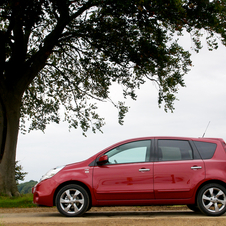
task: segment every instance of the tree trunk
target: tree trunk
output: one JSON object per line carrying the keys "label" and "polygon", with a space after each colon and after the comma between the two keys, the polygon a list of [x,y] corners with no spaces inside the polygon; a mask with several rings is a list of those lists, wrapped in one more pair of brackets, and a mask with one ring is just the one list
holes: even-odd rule
{"label": "tree trunk", "polygon": [[8,92],[8,94],[0,97],[0,131],[1,139],[0,143],[1,147],[0,148],[1,152],[0,157],[0,193],[5,194],[9,196],[18,196],[19,194],[16,183],[15,178],[15,169],[16,151],[18,135],[19,127],[20,112],[21,98],[14,94],[14,92]]}

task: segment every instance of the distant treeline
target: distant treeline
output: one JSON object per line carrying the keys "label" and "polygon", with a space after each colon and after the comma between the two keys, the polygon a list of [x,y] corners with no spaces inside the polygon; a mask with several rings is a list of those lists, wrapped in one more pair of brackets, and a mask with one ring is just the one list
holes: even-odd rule
{"label": "distant treeline", "polygon": [[32,187],[38,182],[36,181],[31,180],[28,182],[22,183],[18,185],[18,189],[21,194],[25,194],[33,192],[32,191]]}

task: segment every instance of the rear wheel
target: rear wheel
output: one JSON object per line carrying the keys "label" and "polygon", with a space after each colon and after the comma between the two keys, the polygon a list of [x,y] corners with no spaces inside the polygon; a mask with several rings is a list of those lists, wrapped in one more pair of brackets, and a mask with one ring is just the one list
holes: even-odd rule
{"label": "rear wheel", "polygon": [[199,192],[197,198],[197,203],[199,208],[204,214],[212,216],[219,216],[225,213],[226,209],[226,190],[222,185],[214,183],[210,184],[208,184],[202,187]]}
{"label": "rear wheel", "polygon": [[80,216],[86,212],[89,206],[89,197],[85,189],[82,187],[78,185],[71,184],[64,187],[59,191],[56,197],[56,205],[59,212],[65,216],[70,217]]}

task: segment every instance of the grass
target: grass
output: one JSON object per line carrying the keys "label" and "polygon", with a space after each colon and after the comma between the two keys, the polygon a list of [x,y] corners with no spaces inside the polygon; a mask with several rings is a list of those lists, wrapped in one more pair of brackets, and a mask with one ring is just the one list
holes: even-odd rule
{"label": "grass", "polygon": [[24,194],[19,197],[10,197],[12,198],[5,196],[0,196],[0,208],[25,208],[36,207],[35,203],[34,205],[33,202],[33,194]]}

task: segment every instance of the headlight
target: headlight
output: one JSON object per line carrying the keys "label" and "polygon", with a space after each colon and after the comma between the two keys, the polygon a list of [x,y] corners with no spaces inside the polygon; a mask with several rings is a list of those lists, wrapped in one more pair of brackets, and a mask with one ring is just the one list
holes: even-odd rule
{"label": "headlight", "polygon": [[40,180],[41,181],[43,181],[44,180],[52,177],[56,174],[62,169],[65,167],[63,166],[60,166],[56,167],[47,172],[45,175],[44,174]]}

